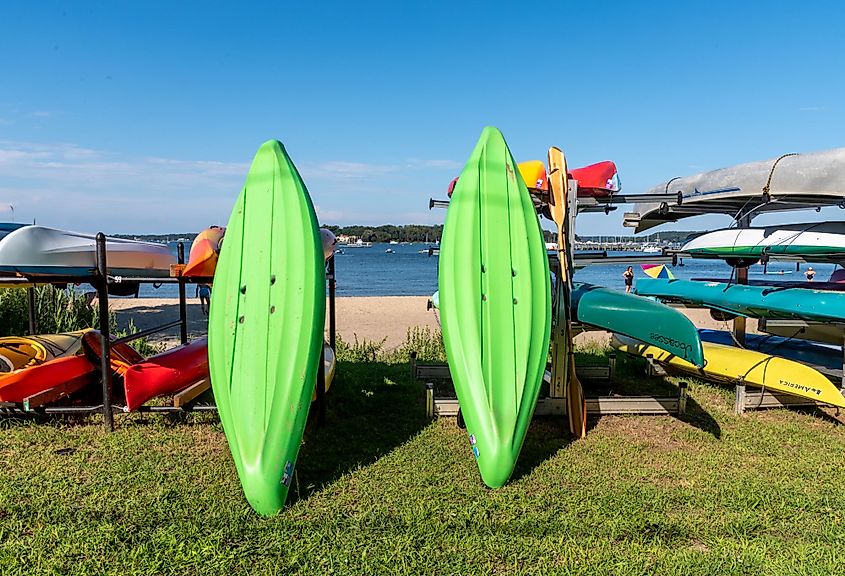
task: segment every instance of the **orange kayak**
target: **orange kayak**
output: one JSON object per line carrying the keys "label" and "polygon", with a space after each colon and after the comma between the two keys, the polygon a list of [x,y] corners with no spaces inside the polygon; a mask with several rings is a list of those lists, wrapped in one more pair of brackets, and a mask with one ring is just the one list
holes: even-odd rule
{"label": "orange kayak", "polygon": [[123,376],[127,411],[135,410],[154,397],[173,394],[207,377],[209,373],[207,339],[203,337],[190,343],[151,357],[144,361],[121,367],[119,371]]}
{"label": "orange kayak", "polygon": [[[82,336],[84,352],[77,355],[56,358],[37,365],[33,365],[0,375],[0,401],[7,402],[21,403],[28,397],[61,385],[66,385],[65,396],[97,382],[99,378],[100,337],[98,331],[88,330]],[[144,359],[136,351],[126,344],[118,344],[111,347],[111,365],[114,372],[119,372],[123,367]]]}
{"label": "orange kayak", "polygon": [[96,382],[98,375],[97,365],[84,355],[61,357],[44,363],[13,371],[0,376],[0,401],[21,403],[28,397],[63,384],[73,383],[73,390],[67,390],[69,394]]}
{"label": "orange kayak", "polygon": [[183,276],[212,277],[215,271],[220,250],[225,232],[225,228],[216,226],[212,226],[200,232],[194,240],[191,247],[188,262],[182,273]]}

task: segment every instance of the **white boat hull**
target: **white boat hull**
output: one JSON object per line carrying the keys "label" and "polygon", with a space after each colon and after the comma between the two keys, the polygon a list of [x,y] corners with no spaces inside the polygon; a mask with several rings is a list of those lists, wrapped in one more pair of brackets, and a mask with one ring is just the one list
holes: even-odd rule
{"label": "white boat hull", "polygon": [[[10,233],[0,241],[0,273],[15,273],[30,277],[37,276],[68,276],[93,274],[96,269],[96,236],[33,225],[24,227]],[[112,276],[139,277],[169,277],[170,265],[177,262],[166,245],[113,238],[106,238],[106,256],[108,272]]]}
{"label": "white boat hull", "polygon": [[845,258],[845,222],[820,222],[812,223],[741,229],[735,228],[714,231],[699,236],[689,241],[680,250],[695,257],[710,258],[741,257],[752,257],[764,254],[796,256],[810,259],[814,257],[837,261]]}
{"label": "white boat hull", "polygon": [[845,200],[845,147],[827,151],[783,156],[762,161],[748,163],[682,178],[676,178],[658,185],[647,191],[648,195],[665,195],[665,201],[637,204],[632,214],[626,215],[626,225],[634,227],[639,232],[664,223],[709,212],[731,214],[755,205],[761,205],[758,211],[789,210],[824,205],[836,205]]}

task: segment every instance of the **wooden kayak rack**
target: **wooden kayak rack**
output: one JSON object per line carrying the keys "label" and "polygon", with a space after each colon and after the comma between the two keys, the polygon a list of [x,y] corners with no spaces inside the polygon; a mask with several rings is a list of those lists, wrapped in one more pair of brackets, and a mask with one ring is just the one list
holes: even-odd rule
{"label": "wooden kayak rack", "polygon": [[[0,288],[27,285],[28,291],[29,334],[37,334],[38,329],[35,311],[35,284],[44,285],[91,284],[96,290],[98,302],[102,352],[99,370],[90,377],[77,379],[57,385],[26,398],[21,404],[0,401],[0,416],[7,414],[35,413],[49,415],[86,415],[102,413],[107,431],[114,431],[114,413],[123,413],[125,407],[113,404],[112,393],[111,347],[116,344],[129,342],[179,326],[180,344],[188,343],[186,285],[190,283],[212,283],[213,277],[185,277],[181,275],[185,267],[185,249],[182,241],[177,244],[177,264],[170,266],[170,277],[133,277],[108,275],[106,237],[102,232],[96,236],[96,267],[91,274],[41,277],[22,276],[0,278]],[[134,333],[118,340],[110,339],[109,312],[109,286],[118,286],[125,283],[178,284],[179,320]],[[210,388],[210,381],[207,377],[175,394],[171,405],[142,406],[135,411],[150,413],[167,413],[197,411],[216,411],[216,405],[197,404],[199,397]],[[48,405],[65,398],[91,384],[91,379],[101,381],[102,390],[101,403],[94,405],[52,406]],[[333,351],[336,347],[335,295],[336,289],[335,264],[333,256],[327,263],[329,334],[329,344]],[[325,420],[325,370],[319,369],[317,381],[317,424],[322,425]],[[325,361],[321,352],[320,367]]]}

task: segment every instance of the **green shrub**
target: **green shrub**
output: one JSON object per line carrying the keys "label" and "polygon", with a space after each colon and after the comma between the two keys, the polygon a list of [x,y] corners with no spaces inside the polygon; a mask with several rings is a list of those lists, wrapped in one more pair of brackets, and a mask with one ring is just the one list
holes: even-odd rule
{"label": "green shrub", "polygon": [[[35,315],[38,333],[46,334],[73,331],[95,326],[99,320],[98,313],[88,303],[86,296],[73,288],[61,289],[49,285],[35,287]],[[28,318],[28,305],[27,288],[5,288],[0,290],[0,336],[17,336],[27,334],[29,325]]]}

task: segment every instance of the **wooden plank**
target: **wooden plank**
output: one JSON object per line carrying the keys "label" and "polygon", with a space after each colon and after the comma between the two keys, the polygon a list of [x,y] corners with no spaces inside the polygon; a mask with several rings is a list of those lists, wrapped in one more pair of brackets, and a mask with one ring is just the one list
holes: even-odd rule
{"label": "wooden plank", "polygon": [[[441,380],[450,380],[450,372],[447,364],[416,364],[413,374],[415,378],[422,381]],[[610,366],[576,366],[576,372],[579,378],[598,380],[606,380],[611,378],[612,370]],[[546,371],[546,379],[549,380],[550,376],[549,371]]]}
{"label": "wooden plank", "polygon": [[190,403],[211,387],[210,378],[206,378],[192,385],[173,396],[173,407],[183,407]]}
{"label": "wooden plank", "polygon": [[791,407],[819,407],[828,406],[827,404],[819,403],[812,400],[793,395],[767,392],[750,392],[746,390],[744,396],[744,409],[748,410]]}
{"label": "wooden plank", "polygon": [[93,383],[95,370],[88,373],[61,384],[32,395],[23,399],[23,404],[24,410],[29,411],[47,404],[51,403],[68,396],[80,390],[86,386]]}
{"label": "wooden plank", "polygon": [[[679,410],[679,397],[668,398],[640,397],[625,397],[603,396],[586,399],[588,415],[620,415],[624,414],[641,415],[660,415],[677,414]],[[564,398],[540,398],[534,411],[535,416],[558,416],[566,414],[566,402]],[[434,398],[434,413],[441,417],[456,417],[459,407],[458,400],[453,398]]]}

